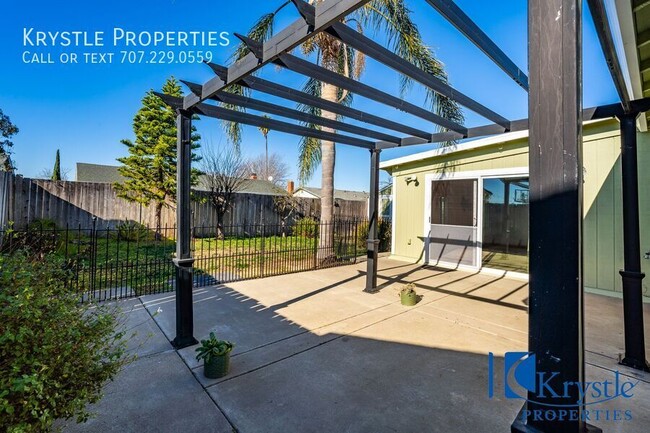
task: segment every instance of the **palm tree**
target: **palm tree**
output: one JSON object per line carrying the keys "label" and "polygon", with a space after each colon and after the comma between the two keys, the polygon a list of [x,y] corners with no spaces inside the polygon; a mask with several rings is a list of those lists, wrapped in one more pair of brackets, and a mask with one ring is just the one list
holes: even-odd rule
{"label": "palm tree", "polygon": [[[361,34],[368,29],[386,34],[388,45],[396,54],[425,71],[446,82],[447,76],[441,62],[436,59],[432,51],[424,42],[403,0],[373,0],[343,20],[346,24],[355,26]],[[319,246],[319,259],[327,258],[334,240],[332,227],[334,208],[334,176],[336,149],[334,142],[304,137],[300,141],[299,163],[299,181],[304,184],[313,174],[320,162],[322,170],[321,223]],[[364,55],[325,33],[320,33],[301,45],[304,56],[315,56],[317,63],[329,70],[354,79],[359,79],[365,67]],[[352,94],[333,85],[309,78],[303,87],[303,91],[326,100],[347,105],[352,104]],[[459,123],[464,122],[462,111],[455,102],[426,88],[426,103],[434,113]],[[273,35],[275,18],[280,11],[292,2],[286,1],[273,12],[262,16],[253,26],[246,36],[257,41],[264,41]],[[226,130],[237,150],[241,141],[241,126],[237,123],[227,122]],[[335,121],[338,115],[310,106],[298,105],[300,110]],[[400,91],[402,98],[411,87],[412,82],[407,76],[400,76]],[[250,50],[241,43],[233,56],[234,60],[244,57]],[[231,92],[245,95],[249,90],[236,84],[226,89]],[[337,132],[331,128],[305,123],[306,126],[329,132]],[[229,109],[242,110],[242,108],[228,105]],[[323,0],[308,0],[311,5]]]}

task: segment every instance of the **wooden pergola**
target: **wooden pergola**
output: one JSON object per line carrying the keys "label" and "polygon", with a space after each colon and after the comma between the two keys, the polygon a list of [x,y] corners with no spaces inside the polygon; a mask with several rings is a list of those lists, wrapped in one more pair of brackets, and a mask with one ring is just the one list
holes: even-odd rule
{"label": "wooden pergola", "polygon": [[[177,349],[194,344],[192,303],[193,261],[190,250],[190,205],[191,117],[200,115],[368,149],[370,156],[370,215],[366,291],[373,292],[377,285],[379,174],[380,153],[384,149],[450,141],[530,129],[530,241],[529,351],[536,354],[538,371],[559,371],[557,382],[584,382],[582,226],[582,121],[616,116],[621,124],[625,269],[621,270],[623,284],[626,352],[622,364],[648,371],[644,344],[640,253],[636,142],[636,117],[650,108],[650,99],[630,100],[602,0],[588,1],[606,59],[621,103],[582,110],[581,0],[528,0],[529,68],[528,76],[451,0],[425,0],[529,94],[529,119],[509,120],[341,22],[343,18],[366,4],[370,0],[327,0],[311,5],[301,0],[291,0],[302,17],[264,43],[237,34],[250,51],[245,57],[227,67],[209,63],[215,76],[201,85],[184,81],[192,93],[182,99],[156,93],[177,112],[178,138],[178,185],[176,270],[176,299],[177,333],[174,343]],[[395,96],[292,55],[290,51],[322,31],[392,69],[450,99],[488,120],[484,126],[466,127]],[[430,129],[414,128],[389,119],[309,95],[300,91],[252,75],[269,63],[332,85],[432,123]],[[366,124],[360,126],[304,113],[288,107],[224,91],[233,83],[295,103],[313,106]],[[600,431],[581,420],[536,420],[529,417],[523,423],[518,417],[511,430],[521,432],[573,432]],[[333,128],[335,133],[221,107],[211,101],[231,104],[293,120]],[[529,412],[545,403],[566,404],[578,402],[577,390],[565,398],[527,403]]]}

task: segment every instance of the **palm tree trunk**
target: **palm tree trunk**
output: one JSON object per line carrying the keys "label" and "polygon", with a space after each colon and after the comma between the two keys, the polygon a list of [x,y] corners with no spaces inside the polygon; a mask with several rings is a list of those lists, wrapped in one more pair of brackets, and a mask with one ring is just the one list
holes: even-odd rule
{"label": "palm tree trunk", "polygon": [[[336,150],[334,142],[321,140],[321,152],[322,156],[321,163],[322,176],[321,189],[321,222],[319,234],[319,240],[318,258],[319,263],[333,255],[334,235],[334,177]],[[322,83],[321,92],[322,98],[329,101],[337,102],[338,88],[328,83]],[[336,120],[336,114],[324,110],[321,114],[324,118]],[[333,128],[323,127],[322,130],[328,132],[336,132]]]}

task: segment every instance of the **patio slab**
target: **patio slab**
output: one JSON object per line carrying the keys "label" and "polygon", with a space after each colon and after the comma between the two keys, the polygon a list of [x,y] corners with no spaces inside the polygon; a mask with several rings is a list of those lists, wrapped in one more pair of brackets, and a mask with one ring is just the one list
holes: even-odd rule
{"label": "patio slab", "polygon": [[103,399],[90,409],[98,415],[83,425],[71,424],[64,430],[68,432],[131,432],[135,433],[182,432],[197,432],[232,433],[232,427],[188,371],[186,366],[174,351],[168,351],[139,359],[125,368],[115,381],[107,385]]}
{"label": "patio slab", "polygon": [[77,424],[73,421],[59,422],[64,431],[72,433],[81,432],[97,433],[112,432],[154,433],[165,432],[193,431],[220,433],[232,433],[232,427],[202,387],[196,381],[187,366],[173,349],[170,343],[139,299],[120,301],[119,306],[123,313],[121,326],[127,333],[136,335],[128,342],[128,350],[131,355],[136,355],[135,361],[125,367],[113,382],[108,383],[104,390],[104,397],[89,409],[96,415],[85,424]]}
{"label": "patio slab", "polygon": [[[147,425],[129,417],[144,417],[157,426],[159,432],[204,431],[202,421],[217,431],[280,433],[325,432],[507,432],[523,402],[503,397],[502,373],[495,376],[495,389],[501,389],[492,400],[487,396],[488,354],[494,353],[495,371],[503,372],[503,353],[527,350],[527,282],[496,275],[443,270],[381,259],[377,294],[363,293],[365,264],[245,281],[194,290],[195,338],[204,338],[212,331],[236,344],[228,377],[208,381],[194,358],[196,345],[176,352],[168,348],[175,331],[175,302],[173,294],[146,296],[131,309],[132,322],[154,334],[139,350],[146,355],[121,374],[116,384],[106,387],[110,394],[99,403],[100,414],[95,424],[85,425],[83,431],[103,431],[109,420],[114,431],[146,431]],[[631,421],[591,420],[607,432],[645,433],[650,422],[650,375],[617,366],[617,354],[622,348],[621,300],[586,295],[587,380],[606,380],[616,371],[637,382],[634,399],[604,403],[598,409],[633,410]],[[178,424],[157,415],[163,404],[154,400],[143,405],[140,400],[153,393],[167,396],[179,407],[177,416],[191,424]],[[422,298],[414,308],[400,305],[397,293],[406,282],[413,282]],[[113,417],[126,406],[126,415]],[[180,410],[192,406],[188,413]]]}

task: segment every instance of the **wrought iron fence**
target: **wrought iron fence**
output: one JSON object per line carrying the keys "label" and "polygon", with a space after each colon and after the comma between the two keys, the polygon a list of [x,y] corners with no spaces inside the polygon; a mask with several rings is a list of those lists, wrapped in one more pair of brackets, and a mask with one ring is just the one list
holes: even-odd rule
{"label": "wrought iron fence", "polygon": [[[115,228],[59,228],[48,222],[32,224],[28,229],[18,231],[7,229],[0,232],[0,253],[9,254],[18,249],[26,249],[33,254],[53,254],[70,272],[69,286],[80,293],[82,299],[106,300],[173,291],[175,283],[175,270],[172,261],[175,251],[176,228],[172,227],[153,229],[134,223],[125,223]],[[220,227],[192,227],[192,252],[194,259],[194,283],[197,287],[356,263],[359,258],[365,256],[368,222],[363,220],[339,221],[324,225],[308,217],[290,225],[235,225]],[[379,247],[388,250],[390,243],[389,224],[383,221],[380,226],[382,241]],[[332,242],[321,242],[324,233],[331,233]]]}

